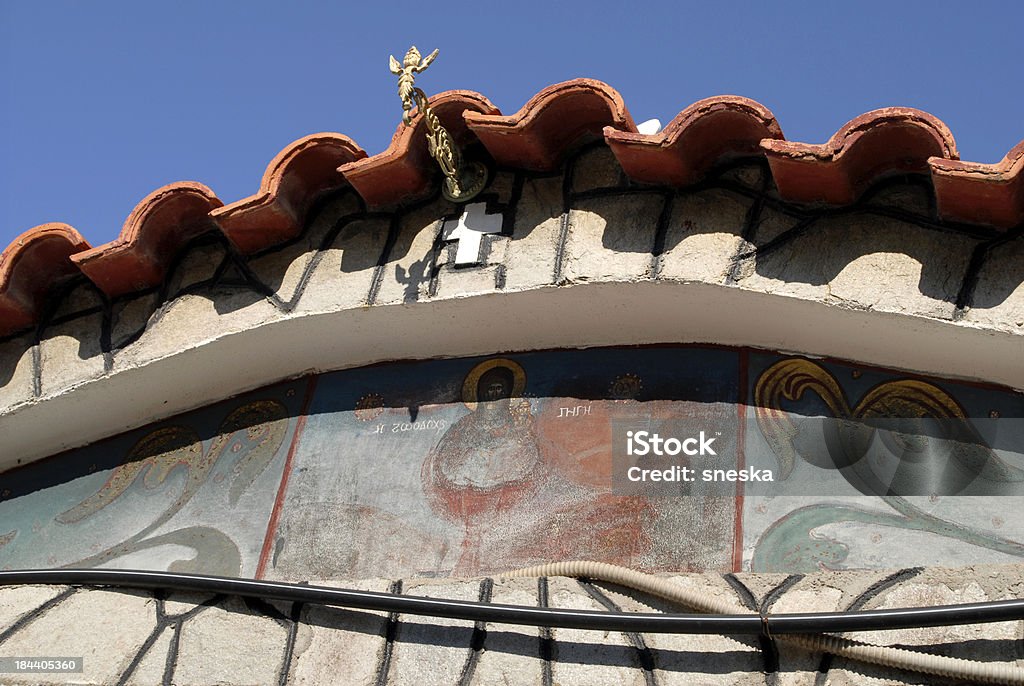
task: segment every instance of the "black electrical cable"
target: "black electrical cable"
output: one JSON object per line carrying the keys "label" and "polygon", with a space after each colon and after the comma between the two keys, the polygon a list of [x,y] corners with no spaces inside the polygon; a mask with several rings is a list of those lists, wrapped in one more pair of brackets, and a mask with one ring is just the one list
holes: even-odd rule
{"label": "black electrical cable", "polygon": [[1024,619],[1024,600],[1020,599],[958,605],[848,612],[778,614],[764,617],[757,615],[719,615],[590,611],[483,603],[469,601],[438,599],[307,585],[202,575],[126,570],[94,569],[0,571],[0,586],[46,584],[156,589],[230,595],[476,621],[591,630],[691,634],[763,634],[766,630],[772,634],[809,634],[945,626],[1019,620]]}

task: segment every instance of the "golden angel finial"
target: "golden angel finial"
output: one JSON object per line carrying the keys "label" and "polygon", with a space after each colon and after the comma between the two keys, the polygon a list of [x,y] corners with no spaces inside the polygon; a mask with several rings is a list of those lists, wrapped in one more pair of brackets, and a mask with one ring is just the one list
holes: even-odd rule
{"label": "golden angel finial", "polygon": [[413,105],[415,74],[424,71],[438,55],[439,51],[437,48],[424,59],[416,47],[412,46],[406,54],[401,66],[394,56],[390,56],[389,66],[392,73],[399,75],[398,86],[399,95],[403,103],[403,121],[408,125],[410,121],[409,113]]}
{"label": "golden angel finial", "polygon": [[410,112],[414,104],[418,109],[418,114],[422,117],[429,152],[438,164],[445,178],[442,190],[444,197],[455,202],[465,202],[478,194],[486,184],[488,176],[486,167],[478,161],[464,162],[457,146],[430,105],[426,94],[415,85],[415,75],[427,69],[440,52],[436,49],[424,58],[416,47],[412,46],[406,54],[401,65],[392,54],[389,63],[390,71],[398,77],[398,91],[403,107],[403,121],[407,127],[412,125]]}

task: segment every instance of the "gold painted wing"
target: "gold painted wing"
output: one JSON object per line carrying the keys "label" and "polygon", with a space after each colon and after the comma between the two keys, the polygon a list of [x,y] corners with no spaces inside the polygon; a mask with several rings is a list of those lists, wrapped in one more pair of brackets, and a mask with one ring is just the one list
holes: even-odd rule
{"label": "gold painted wing", "polygon": [[414,67],[414,71],[421,72],[425,70],[439,54],[439,49],[435,49],[434,51],[429,54],[426,58],[424,58],[418,66]]}
{"label": "gold painted wing", "polygon": [[134,445],[123,463],[114,470],[104,485],[93,495],[56,517],[59,523],[72,524],[92,515],[118,498],[141,476],[145,487],[150,490],[162,485],[170,473],[180,466],[192,473],[198,466],[203,456],[202,443],[194,430],[181,426],[170,426],[147,434]]}

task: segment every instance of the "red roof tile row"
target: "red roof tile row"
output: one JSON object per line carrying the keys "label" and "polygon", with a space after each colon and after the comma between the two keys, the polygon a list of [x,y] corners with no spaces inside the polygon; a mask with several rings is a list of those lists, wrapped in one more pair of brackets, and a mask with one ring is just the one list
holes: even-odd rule
{"label": "red roof tile row", "polygon": [[[659,134],[640,134],[619,93],[602,82],[580,79],[550,86],[533,97],[517,114],[505,116],[481,94],[454,90],[431,97],[432,108],[460,146],[478,142],[500,166],[536,171],[556,170],[567,152],[583,140],[603,136],[627,176],[645,183],[682,186],[698,182],[714,164],[728,157],[765,155],[781,197],[799,203],[851,204],[875,179],[892,172],[930,173],[941,218],[1010,229],[1024,220],[1024,140],[995,165],[960,162],[952,134],[939,119],[911,108],[886,108],[863,114],[842,127],[827,143],[816,145],[786,141],[771,111],[753,100],[732,96],[714,97],[695,103],[678,114]],[[371,207],[389,206],[430,192],[437,178],[435,164],[429,159],[422,116],[414,118],[412,127],[399,126],[387,150],[370,157],[348,137],[330,132],[307,136],[286,147],[267,167],[257,194],[225,206],[206,186],[191,182],[175,183],[153,192],[132,211],[116,241],[92,248],[73,227],[47,223],[25,232],[0,254],[0,336],[26,328],[37,321],[48,290],[79,270],[111,297],[159,284],[173,255],[190,238],[209,229],[219,230],[245,254],[289,240],[301,231],[307,210],[319,192],[349,184]]]}

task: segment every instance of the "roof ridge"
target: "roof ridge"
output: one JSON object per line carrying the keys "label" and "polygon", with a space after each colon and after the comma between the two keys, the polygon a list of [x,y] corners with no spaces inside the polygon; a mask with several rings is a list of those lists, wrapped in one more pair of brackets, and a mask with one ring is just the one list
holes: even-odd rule
{"label": "roof ridge", "polygon": [[[432,108],[460,145],[479,144],[501,166],[538,171],[556,170],[568,151],[585,139],[603,138],[628,176],[641,182],[681,187],[699,181],[715,164],[731,156],[760,155],[766,157],[781,197],[798,202],[851,203],[880,176],[893,172],[928,173],[933,181],[940,218],[1007,229],[1024,222],[1024,140],[996,164],[961,162],[949,127],[933,115],[911,108],[889,107],[862,114],[843,125],[826,143],[814,145],[786,140],[771,110],[753,100],[732,94],[706,98],[685,108],[658,134],[640,134],[620,94],[609,85],[592,79],[577,79],[548,86],[532,97],[514,114],[505,116],[482,94],[458,89],[430,97]],[[371,157],[343,133],[318,133],[295,140],[270,160],[256,193],[226,206],[206,185],[182,181],[155,190],[133,209],[116,240],[93,248],[71,225],[47,223],[25,231],[0,253],[0,336],[16,332],[37,322],[46,292],[67,278],[81,272],[110,297],[160,283],[172,257],[188,239],[203,231],[218,230],[243,253],[252,253],[300,234],[309,208],[321,192],[349,184],[370,207],[388,206],[429,193],[439,177],[426,148],[423,117],[417,114],[410,127],[400,123],[387,149]]]}

